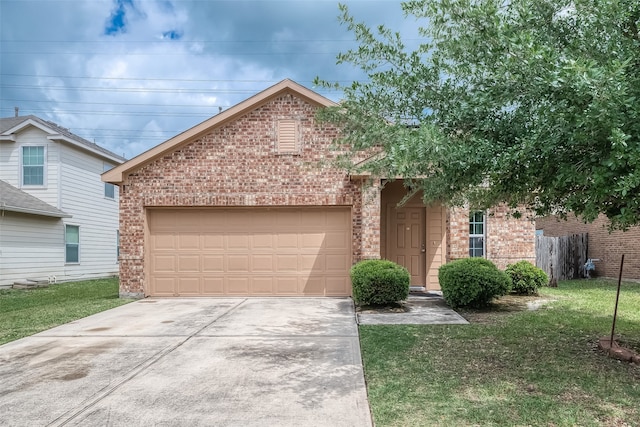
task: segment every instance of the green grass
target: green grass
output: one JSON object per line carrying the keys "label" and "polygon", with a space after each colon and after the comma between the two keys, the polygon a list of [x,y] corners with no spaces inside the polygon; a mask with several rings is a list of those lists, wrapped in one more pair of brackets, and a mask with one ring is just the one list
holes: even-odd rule
{"label": "green grass", "polygon": [[130,300],[118,298],[118,278],[104,279],[58,284],[43,288],[24,290],[11,289],[7,290],[0,290],[0,345],[27,336],[49,329],[56,326],[130,302]]}
{"label": "green grass", "polygon": [[[463,313],[476,321],[470,325],[388,325],[382,326],[366,325],[360,327],[361,345],[370,402],[376,426],[472,426],[640,426],[640,367],[609,358],[597,348],[597,338],[609,335],[615,299],[615,283],[596,280],[560,282],[558,289],[544,288],[540,291],[541,297],[557,300],[537,311],[500,309],[498,304],[491,310]],[[616,330],[624,342],[637,344],[640,339],[640,284],[624,284],[620,299],[619,314]]]}

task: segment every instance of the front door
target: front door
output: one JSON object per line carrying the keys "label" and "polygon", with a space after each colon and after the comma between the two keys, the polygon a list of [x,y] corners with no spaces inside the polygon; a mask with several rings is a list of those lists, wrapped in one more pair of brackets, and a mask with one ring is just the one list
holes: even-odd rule
{"label": "front door", "polygon": [[425,286],[426,278],[425,233],[424,229],[425,225],[425,207],[406,207],[398,208],[395,206],[388,206],[387,216],[390,220],[388,229],[387,250],[387,258],[405,267],[410,273],[412,286]]}

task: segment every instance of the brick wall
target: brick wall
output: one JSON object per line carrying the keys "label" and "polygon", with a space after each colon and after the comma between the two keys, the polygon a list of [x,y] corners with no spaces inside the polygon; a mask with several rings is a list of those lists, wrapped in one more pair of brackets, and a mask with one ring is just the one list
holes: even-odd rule
{"label": "brick wall", "polygon": [[588,258],[597,258],[601,260],[595,263],[596,269],[596,274],[605,277],[618,278],[621,255],[625,253],[625,264],[623,270],[623,278],[633,280],[640,280],[640,227],[633,227],[626,231],[618,231],[608,232],[609,221],[603,216],[598,217],[593,223],[587,224],[571,214],[566,221],[552,216],[536,219],[536,229],[543,230],[545,236],[561,236],[573,234],[588,233]]}
{"label": "brick wall", "polygon": [[509,208],[505,206],[499,206],[490,210],[487,217],[486,244],[487,258],[492,260],[499,268],[504,269],[508,265],[523,260],[529,261],[535,265],[535,223],[525,215],[517,219],[511,216]]}
{"label": "brick wall", "polygon": [[465,258],[469,257],[469,210],[465,208],[452,208],[448,210],[446,223],[447,225],[447,254],[446,261],[449,262],[456,259]]}
{"label": "brick wall", "polygon": [[[145,207],[172,206],[295,206],[339,205],[352,206],[353,261],[379,254],[379,219],[372,218],[362,221],[363,201],[361,183],[351,181],[345,172],[330,166],[332,155],[329,146],[338,133],[335,128],[327,126],[321,128],[313,119],[317,108],[292,94],[284,94],[259,107],[234,121],[217,128],[177,150],[153,161],[126,177],[120,199],[121,207],[120,223],[121,235],[120,279],[121,295],[141,296],[145,286],[144,261]],[[278,119],[296,119],[300,124],[301,146],[298,154],[278,154],[276,142],[277,123]],[[374,203],[373,207],[364,207],[367,215],[380,210]]]}
{"label": "brick wall", "polygon": [[[505,206],[499,206],[488,211],[486,218],[485,240],[486,258],[494,262],[499,268],[504,269],[509,264],[522,260],[526,260],[535,264],[535,223],[524,216],[517,219],[509,215],[509,209]],[[447,228],[449,238],[447,242],[447,261],[469,257],[469,210],[465,208],[453,208],[448,211]]]}

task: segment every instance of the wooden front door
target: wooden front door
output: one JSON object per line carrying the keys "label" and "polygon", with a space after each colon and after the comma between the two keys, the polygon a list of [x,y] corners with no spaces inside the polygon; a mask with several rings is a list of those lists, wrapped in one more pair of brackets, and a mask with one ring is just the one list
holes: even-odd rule
{"label": "wooden front door", "polygon": [[411,286],[425,286],[426,280],[426,275],[425,218],[425,207],[408,207],[398,208],[394,206],[389,206],[387,213],[389,220],[387,244],[387,258],[407,268],[411,276]]}

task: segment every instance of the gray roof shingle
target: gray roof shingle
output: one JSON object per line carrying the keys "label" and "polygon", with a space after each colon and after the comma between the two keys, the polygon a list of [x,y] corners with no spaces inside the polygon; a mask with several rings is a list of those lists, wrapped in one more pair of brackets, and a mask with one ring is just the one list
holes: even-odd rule
{"label": "gray roof shingle", "polygon": [[19,124],[30,119],[37,122],[43,126],[50,128],[51,130],[93,150],[100,152],[106,155],[117,159],[123,162],[127,160],[125,158],[79,136],[74,134],[67,129],[60,126],[55,123],[45,120],[33,115],[28,115],[24,116],[12,117],[4,118],[0,118],[0,134],[19,125]]}
{"label": "gray roof shingle", "polygon": [[61,218],[70,217],[72,216],[23,191],[11,185],[4,181],[0,180],[0,210],[24,213]]}

